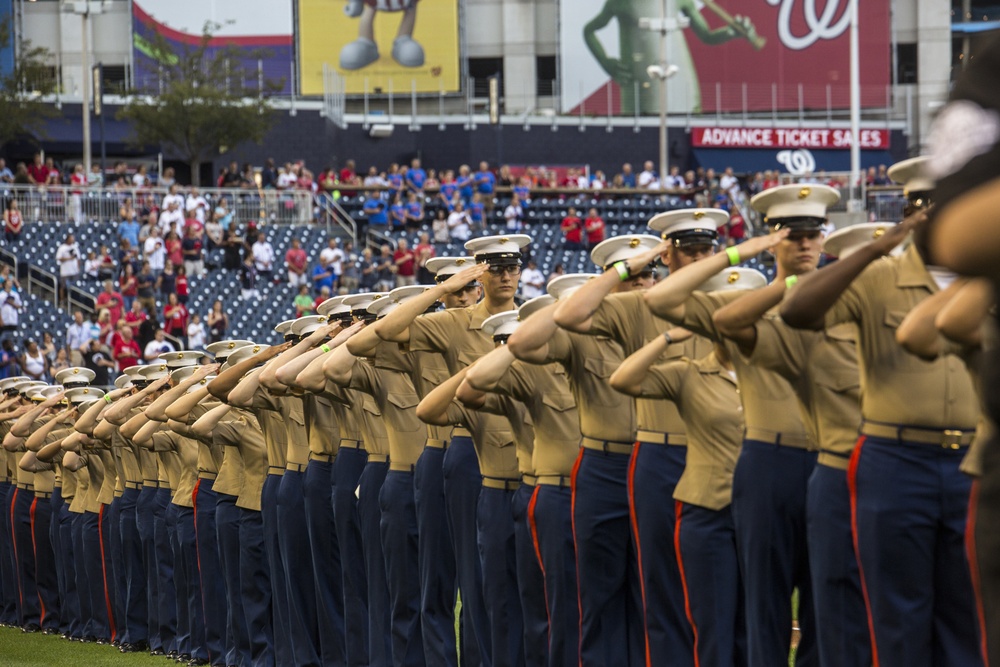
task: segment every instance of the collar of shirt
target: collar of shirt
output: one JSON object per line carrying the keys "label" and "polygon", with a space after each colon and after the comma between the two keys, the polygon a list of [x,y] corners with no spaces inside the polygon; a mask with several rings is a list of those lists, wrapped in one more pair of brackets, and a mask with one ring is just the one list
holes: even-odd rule
{"label": "collar of shirt", "polygon": [[935,294],[939,289],[920,256],[915,245],[911,245],[898,260],[899,266],[896,282],[897,287],[924,287]]}

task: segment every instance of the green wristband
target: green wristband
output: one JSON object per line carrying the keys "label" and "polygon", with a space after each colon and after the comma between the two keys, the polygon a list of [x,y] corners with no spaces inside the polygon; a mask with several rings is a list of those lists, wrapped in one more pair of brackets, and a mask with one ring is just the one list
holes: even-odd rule
{"label": "green wristband", "polygon": [[786,277],[785,282],[786,288],[792,288],[798,281],[798,276],[794,275]]}
{"label": "green wristband", "polygon": [[738,265],[741,261],[740,253],[736,246],[731,246],[726,249],[726,254],[729,259],[730,266],[734,266]]}
{"label": "green wristband", "polygon": [[320,349],[325,353],[330,352],[332,348],[327,344],[323,344]]}
{"label": "green wristband", "polygon": [[630,273],[627,263],[624,261],[619,261],[613,264],[613,268],[617,270],[621,282],[623,282],[629,279]]}
{"label": "green wristband", "polygon": [[107,403],[111,403],[112,401],[111,397],[109,395],[105,395],[103,398]]}

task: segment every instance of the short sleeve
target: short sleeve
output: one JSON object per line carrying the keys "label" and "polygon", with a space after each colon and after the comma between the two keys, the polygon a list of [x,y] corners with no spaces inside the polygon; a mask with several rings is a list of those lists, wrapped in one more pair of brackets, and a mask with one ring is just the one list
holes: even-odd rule
{"label": "short sleeve", "polygon": [[276,412],[280,411],[280,405],[276,397],[263,385],[259,385],[256,390],[252,398],[251,408],[262,409]]}
{"label": "short sleeve", "polygon": [[825,318],[825,327],[830,328],[836,325],[849,322],[858,323],[861,319],[865,304],[872,302],[873,288],[881,281],[892,279],[883,268],[887,263],[882,259],[873,264],[868,266],[844,291],[835,303],[827,312]]}
{"label": "short sleeve", "polygon": [[544,363],[559,362],[565,365],[571,360],[572,350],[572,346],[570,334],[560,328],[547,343],[548,347]]}
{"label": "short sleeve", "polygon": [[175,451],[177,448],[177,442],[176,438],[172,432],[166,430],[162,430],[153,434],[151,439],[153,444],[153,450],[158,452],[167,451]]}
{"label": "short sleeve", "polygon": [[443,353],[450,347],[449,334],[453,331],[454,315],[449,311],[442,311],[419,316],[409,325],[410,338],[407,346],[410,351],[427,351]]}
{"label": "short sleeve", "polygon": [[698,335],[714,340],[720,340],[720,336],[713,320],[713,316],[716,311],[745,294],[746,290],[734,290],[723,292],[710,292],[694,291],[684,303],[685,313],[682,321],[674,322]]}
{"label": "short sleeve", "polygon": [[817,335],[812,332],[792,331],[780,320],[770,317],[764,317],[756,323],[757,337],[753,352],[745,358],[753,365],[776,372],[787,380],[794,381],[799,377],[807,360],[807,351],[803,334]]}
{"label": "short sleeve", "polygon": [[672,400],[678,396],[681,390],[684,377],[690,365],[687,361],[674,361],[652,366],[649,370],[641,385],[641,396],[648,398],[661,398]]}
{"label": "short sleeve", "polygon": [[212,433],[213,441],[217,444],[225,446],[238,446],[243,438],[244,432],[247,426],[246,423],[238,419],[231,419],[217,424]]}
{"label": "short sleeve", "polygon": [[622,294],[612,294],[605,298],[593,315],[589,334],[607,336],[617,341],[627,349],[638,349],[644,344],[642,322],[642,310],[646,308],[641,292],[636,291]]}
{"label": "short sleeve", "polygon": [[501,377],[497,383],[492,393],[508,396],[521,401],[530,400],[533,393],[533,388],[527,378],[524,367],[524,362],[515,360]]}
{"label": "short sleeve", "polygon": [[377,384],[376,371],[371,365],[360,359],[355,359],[352,367],[350,380],[347,386],[348,388],[357,390],[367,394],[374,395],[377,389]]}

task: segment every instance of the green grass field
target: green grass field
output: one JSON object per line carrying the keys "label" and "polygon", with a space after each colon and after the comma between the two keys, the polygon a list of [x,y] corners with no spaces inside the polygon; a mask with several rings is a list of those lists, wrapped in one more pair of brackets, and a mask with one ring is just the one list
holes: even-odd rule
{"label": "green grass field", "polygon": [[44,667],[63,666],[112,667],[164,667],[171,663],[162,657],[151,657],[148,653],[122,654],[115,647],[66,641],[57,636],[23,633],[18,629],[0,628],[0,667]]}

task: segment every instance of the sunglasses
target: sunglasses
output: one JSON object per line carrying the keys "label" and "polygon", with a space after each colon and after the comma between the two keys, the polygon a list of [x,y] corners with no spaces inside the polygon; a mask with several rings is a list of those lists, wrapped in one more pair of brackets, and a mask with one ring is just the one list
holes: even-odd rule
{"label": "sunglasses", "polygon": [[518,275],[521,273],[521,269],[520,265],[491,265],[488,269],[489,273],[494,276],[500,276],[506,273],[510,275]]}
{"label": "sunglasses", "polygon": [[648,280],[654,277],[655,273],[652,269],[648,269],[637,273],[630,274],[628,280],[632,281],[637,280]]}

